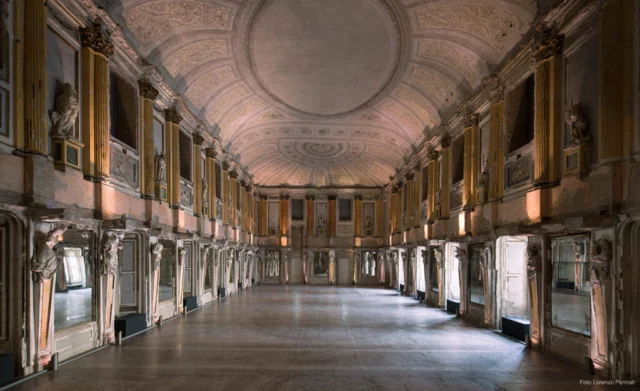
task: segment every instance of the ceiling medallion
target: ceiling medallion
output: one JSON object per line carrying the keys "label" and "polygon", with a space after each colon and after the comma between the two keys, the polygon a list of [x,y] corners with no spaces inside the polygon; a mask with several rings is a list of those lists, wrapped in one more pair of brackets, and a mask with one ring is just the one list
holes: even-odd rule
{"label": "ceiling medallion", "polygon": [[239,29],[236,41],[236,53],[243,53],[236,57],[238,68],[251,88],[259,97],[281,111],[302,118],[323,120],[348,117],[363,112],[386,97],[400,81],[409,60],[410,37],[405,10],[394,0],[371,0],[355,2],[340,0],[328,0],[320,3],[315,0],[290,1],[286,0],[256,0],[248,3],[240,13],[235,24]]}

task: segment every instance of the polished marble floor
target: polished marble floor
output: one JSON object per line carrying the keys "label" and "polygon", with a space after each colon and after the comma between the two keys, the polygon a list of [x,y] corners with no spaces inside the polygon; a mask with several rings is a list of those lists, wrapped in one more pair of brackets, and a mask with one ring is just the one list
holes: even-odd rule
{"label": "polished marble floor", "polygon": [[22,390],[259,390],[564,390],[582,389],[579,380],[591,378],[582,370],[523,346],[492,331],[475,327],[438,309],[428,308],[413,299],[399,296],[395,291],[372,288],[264,285],[231,296],[145,333],[124,341],[121,347],[112,346],[61,367],[57,373],[40,376],[16,388]]}

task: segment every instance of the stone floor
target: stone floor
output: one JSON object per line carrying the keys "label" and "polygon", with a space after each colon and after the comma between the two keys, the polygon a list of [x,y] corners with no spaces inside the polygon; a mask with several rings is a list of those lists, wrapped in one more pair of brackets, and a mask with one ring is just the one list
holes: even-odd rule
{"label": "stone floor", "polygon": [[161,329],[154,329],[125,341],[121,347],[109,347],[89,356],[62,366],[57,373],[40,376],[20,386],[18,390],[261,390],[566,390],[581,389],[580,379],[591,379],[582,370],[525,347],[492,331],[475,327],[438,309],[428,308],[412,299],[398,296],[394,291],[371,288],[343,288],[323,286],[257,286],[165,324]]}

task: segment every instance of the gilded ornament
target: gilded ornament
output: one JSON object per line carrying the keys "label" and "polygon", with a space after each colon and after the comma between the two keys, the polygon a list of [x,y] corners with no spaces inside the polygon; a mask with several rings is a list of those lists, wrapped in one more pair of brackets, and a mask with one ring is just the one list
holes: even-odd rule
{"label": "gilded ornament", "polygon": [[110,34],[105,31],[101,21],[99,19],[89,27],[80,28],[82,46],[90,49],[97,53],[101,54],[107,58],[111,57],[114,52],[114,46],[111,40]]}
{"label": "gilded ornament", "polygon": [[139,91],[141,96],[146,99],[153,101],[156,99],[159,93],[157,89],[147,80],[143,79],[139,80],[138,81]]}

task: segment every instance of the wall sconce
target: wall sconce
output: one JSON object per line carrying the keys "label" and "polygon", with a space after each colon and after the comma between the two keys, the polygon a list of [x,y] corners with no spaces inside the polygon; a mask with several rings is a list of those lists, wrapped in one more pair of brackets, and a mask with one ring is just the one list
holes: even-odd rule
{"label": "wall sconce", "polygon": [[429,239],[428,230],[428,224],[424,224],[423,227],[424,235],[424,239],[427,240]]}
{"label": "wall sconce", "polygon": [[282,236],[281,235],[280,242],[281,247],[286,247],[287,245],[287,238],[286,236]]}
{"label": "wall sconce", "polygon": [[361,240],[363,240],[359,237],[356,237],[355,240],[355,247],[361,247]]}

